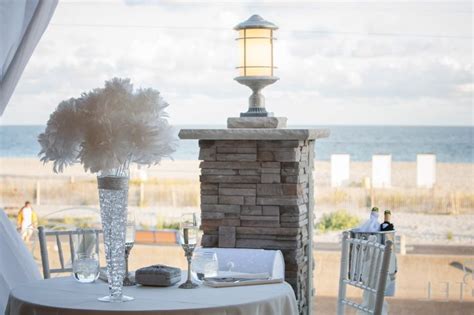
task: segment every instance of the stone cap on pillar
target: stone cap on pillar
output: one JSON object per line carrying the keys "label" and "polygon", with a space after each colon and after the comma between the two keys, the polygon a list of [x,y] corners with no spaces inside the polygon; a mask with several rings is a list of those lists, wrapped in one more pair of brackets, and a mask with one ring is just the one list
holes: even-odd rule
{"label": "stone cap on pillar", "polygon": [[179,133],[179,138],[182,139],[218,140],[314,140],[328,137],[330,133],[328,129],[298,129],[258,128],[233,128],[229,129],[181,129]]}
{"label": "stone cap on pillar", "polygon": [[229,117],[227,121],[227,127],[230,128],[287,128],[287,117]]}

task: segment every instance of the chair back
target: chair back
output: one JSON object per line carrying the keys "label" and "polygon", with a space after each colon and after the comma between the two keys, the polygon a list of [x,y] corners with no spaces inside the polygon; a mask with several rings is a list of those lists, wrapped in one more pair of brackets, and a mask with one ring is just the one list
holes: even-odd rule
{"label": "chair back", "polygon": [[[351,238],[349,232],[344,232],[342,242],[339,289],[337,315],[343,315],[345,312],[345,307],[348,306],[368,314],[380,315],[382,311],[387,280],[390,260],[392,253],[393,242],[386,239],[385,244],[381,244],[374,235],[366,239]],[[346,298],[346,293],[347,285],[361,289],[363,292],[363,303],[357,303]]]}
{"label": "chair back", "polygon": [[[97,255],[99,255],[99,237],[103,230],[96,229],[80,230],[66,230],[62,231],[46,230],[44,226],[38,226],[38,234],[44,279],[50,278],[52,273],[61,273],[72,272],[72,264],[74,261],[75,245],[73,239],[74,236],[85,234],[95,234],[95,250]],[[49,253],[47,244],[48,238],[53,238],[57,249],[57,253],[60,266],[59,268],[50,268],[50,264]],[[67,255],[64,254],[63,245],[62,241],[67,241],[69,249],[70,264],[65,262],[65,257],[67,260]]]}

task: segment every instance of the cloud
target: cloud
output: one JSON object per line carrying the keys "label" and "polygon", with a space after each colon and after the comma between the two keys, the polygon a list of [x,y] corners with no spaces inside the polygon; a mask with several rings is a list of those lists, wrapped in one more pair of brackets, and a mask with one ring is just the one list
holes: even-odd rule
{"label": "cloud", "polygon": [[[472,39],[451,38],[440,35],[455,35],[472,36],[472,16],[463,13],[467,7],[462,4],[441,5],[392,3],[347,4],[322,2],[315,4],[298,2],[298,7],[284,2],[194,2],[127,0],[100,3],[60,2],[51,24],[39,44],[1,121],[8,124],[25,123],[43,124],[60,101],[102,85],[104,81],[114,76],[130,77],[136,86],[157,88],[171,105],[169,109],[173,123],[225,123],[226,118],[246,110],[250,90],[235,82],[237,58],[234,25],[256,12],[280,26],[275,47],[276,74],[282,79],[264,90],[269,110],[288,117],[291,124],[369,124],[373,122],[395,124],[469,124],[472,116],[473,71],[472,58]],[[375,33],[393,34],[385,36],[366,35]]]}

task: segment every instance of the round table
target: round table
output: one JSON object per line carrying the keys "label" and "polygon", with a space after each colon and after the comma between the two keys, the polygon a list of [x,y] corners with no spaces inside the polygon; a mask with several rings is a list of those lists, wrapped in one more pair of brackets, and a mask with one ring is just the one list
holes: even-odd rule
{"label": "round table", "polygon": [[202,286],[196,289],[178,289],[178,285],[164,288],[139,286],[129,287],[124,287],[124,294],[135,297],[134,301],[119,303],[105,303],[96,299],[109,293],[107,284],[101,281],[90,284],[80,284],[71,277],[62,277],[45,280],[39,280],[13,288],[10,293],[6,314],[11,315],[35,314],[40,315],[62,314],[66,315],[87,314],[167,314],[226,314],[276,314],[293,315],[298,313],[294,293],[290,285],[285,282],[273,284],[220,288],[214,288]]}

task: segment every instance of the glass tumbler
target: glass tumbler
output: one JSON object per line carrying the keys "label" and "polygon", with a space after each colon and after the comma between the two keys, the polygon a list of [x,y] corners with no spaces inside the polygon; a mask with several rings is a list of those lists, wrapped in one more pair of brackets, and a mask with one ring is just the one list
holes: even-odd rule
{"label": "glass tumbler", "polygon": [[99,277],[100,267],[97,251],[97,237],[94,231],[90,230],[85,230],[79,229],[74,240],[74,255],[72,263],[72,270],[74,278],[81,283],[90,283],[95,281]]}
{"label": "glass tumbler", "polygon": [[100,269],[99,266],[99,262],[96,253],[92,253],[90,254],[77,254],[73,262],[73,275],[76,280],[81,283],[91,283],[95,281],[99,276]]}
{"label": "glass tumbler", "polygon": [[193,274],[198,280],[202,281],[206,277],[213,277],[217,276],[218,270],[219,264],[218,266],[218,261],[217,254],[212,251],[206,251],[202,250],[194,253],[192,261],[192,266]]}

